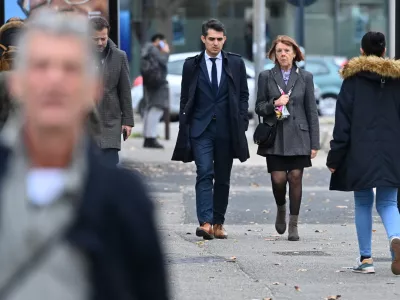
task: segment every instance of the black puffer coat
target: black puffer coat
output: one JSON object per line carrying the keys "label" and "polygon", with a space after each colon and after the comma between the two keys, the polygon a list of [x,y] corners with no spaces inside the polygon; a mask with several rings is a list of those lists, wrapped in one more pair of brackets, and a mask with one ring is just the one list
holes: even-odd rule
{"label": "black puffer coat", "polygon": [[330,190],[353,191],[376,187],[400,187],[400,61],[381,58],[374,56],[362,56],[350,60],[340,73],[344,79],[337,103],[333,138],[327,160],[327,166],[336,170],[331,179]]}

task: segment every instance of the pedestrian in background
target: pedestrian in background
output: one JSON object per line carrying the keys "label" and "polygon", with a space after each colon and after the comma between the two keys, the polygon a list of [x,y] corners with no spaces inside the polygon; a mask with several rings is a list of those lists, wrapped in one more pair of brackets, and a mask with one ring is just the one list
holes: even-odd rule
{"label": "pedestrian in background", "polygon": [[[299,241],[298,226],[298,219],[300,211],[302,196],[302,182],[304,169],[312,166],[311,159],[315,158],[320,147],[319,122],[316,102],[314,96],[314,86],[312,74],[298,67],[296,63],[304,60],[304,56],[295,40],[287,36],[278,36],[271,46],[268,55],[271,60],[276,61],[273,69],[261,72],[258,81],[258,88],[255,112],[266,122],[275,126],[276,136],[274,143],[269,147],[258,146],[258,154],[266,157],[268,171],[271,175],[273,192],[277,206],[277,214],[275,228],[279,234],[284,234],[287,228],[286,219],[286,197],[287,183],[289,183],[289,196],[290,206],[289,233],[288,240],[293,241]],[[283,116],[283,108],[286,108],[290,115]]]}
{"label": "pedestrian in background", "polygon": [[187,162],[195,161],[197,171],[196,186],[196,197],[197,215],[200,226],[196,230],[196,235],[205,239],[225,239],[229,236],[224,226],[229,197],[231,171],[234,159],[238,158],[242,163],[249,158],[249,153],[246,135],[249,123],[248,116],[248,104],[249,96],[245,63],[240,55],[222,50],[227,37],[225,27],[219,20],[211,19],[203,23],[201,39],[207,49],[196,56],[186,59],[183,67],[180,112],[179,119],[179,132],[172,160]]}
{"label": "pedestrian in background", "polygon": [[97,106],[100,118],[100,133],[96,139],[104,155],[104,159],[110,163],[116,165],[119,163],[119,152],[121,148],[121,133],[126,139],[130,136],[134,123],[131,94],[131,90],[128,60],[125,52],[117,48],[116,44],[108,37],[111,29],[107,20],[99,16],[90,18],[90,22],[94,30],[93,38],[98,54],[98,70],[103,76],[103,81],[104,89],[103,98]]}
{"label": "pedestrian in background", "polygon": [[164,148],[157,140],[158,130],[158,125],[164,113],[165,109],[169,109],[169,90],[167,78],[168,70],[168,61],[170,50],[168,43],[167,43],[163,34],[157,33],[151,39],[151,43],[147,43],[142,50],[141,65],[141,72],[143,79],[145,106],[143,136],[144,134],[144,142],[143,147],[148,148],[153,148],[157,149]]}
{"label": "pedestrian in background", "polygon": [[397,206],[397,195],[400,184],[400,162],[398,158],[400,147],[400,61],[384,58],[386,51],[386,43],[385,36],[379,32],[367,32],[361,40],[361,56],[351,59],[342,69],[341,74],[344,80],[337,100],[334,131],[326,164],[332,173],[330,189],[342,191],[354,191],[355,209],[355,222],[358,240],[360,256],[353,271],[360,273],[375,273],[372,256],[372,211],[374,200],[374,192],[372,188],[376,188],[376,208],[385,227],[390,244],[390,248],[392,256],[392,272],[400,276],[400,216]]}
{"label": "pedestrian in background", "polygon": [[97,147],[85,132],[85,124],[87,116],[101,96],[100,80],[97,74],[90,26],[86,18],[73,15],[60,14],[42,8],[31,17],[18,42],[20,50],[17,55],[15,68],[9,80],[11,94],[21,105],[21,109],[11,115],[0,135],[0,229],[0,300],[20,299],[41,300],[45,299],[78,300],[168,299],[164,263],[154,221],[153,205],[141,179],[137,173],[103,163],[103,157],[96,152]]}

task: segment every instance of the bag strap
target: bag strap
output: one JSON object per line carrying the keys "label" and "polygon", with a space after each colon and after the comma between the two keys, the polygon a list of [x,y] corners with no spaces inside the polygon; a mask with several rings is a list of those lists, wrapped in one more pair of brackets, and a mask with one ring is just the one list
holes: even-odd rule
{"label": "bag strap", "polygon": [[64,224],[37,249],[30,255],[4,283],[0,288],[0,299],[7,299],[12,293],[18,287],[20,283],[24,281],[28,276],[31,273],[40,266],[40,264],[44,262],[46,257],[51,253],[51,251],[58,242],[62,240],[68,226],[67,224]]}

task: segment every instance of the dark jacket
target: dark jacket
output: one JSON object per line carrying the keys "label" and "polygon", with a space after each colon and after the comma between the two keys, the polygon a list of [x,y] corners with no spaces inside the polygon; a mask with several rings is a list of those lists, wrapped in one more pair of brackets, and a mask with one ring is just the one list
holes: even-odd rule
{"label": "dark jacket", "polygon": [[350,60],[340,73],[344,79],[337,101],[333,138],[330,144],[331,149],[327,159],[327,166],[337,171],[331,176],[330,190],[353,191],[382,186],[391,187],[400,187],[400,162],[399,158],[400,148],[400,61],[381,58],[374,56],[361,56]]}
{"label": "dark jacket", "polygon": [[[154,209],[148,194],[144,187],[143,181],[137,173],[119,168],[101,164],[101,157],[96,146],[92,145],[88,152],[89,166],[89,173],[81,203],[77,206],[76,217],[66,237],[71,243],[85,254],[88,261],[89,273],[94,294],[91,299],[96,300],[146,300],[150,299],[159,300],[168,300],[165,268],[160,245],[154,222]],[[0,145],[0,185],[7,173],[7,160],[10,153],[8,149]]]}
{"label": "dark jacket", "polygon": [[162,109],[169,108],[169,88],[167,78],[168,70],[167,66],[168,64],[169,54],[161,51],[155,46],[151,42],[145,45],[142,51],[142,57],[143,57],[149,54],[156,58],[160,65],[159,71],[161,75],[164,80],[164,84],[159,87],[155,89],[149,88],[144,85],[144,93],[145,105],[146,109],[150,109],[152,107],[156,107]]}
{"label": "dark jacket", "polygon": [[8,72],[0,72],[0,130],[1,130],[5,123],[10,113],[12,104],[10,96],[8,92],[7,83],[6,81]]}
{"label": "dark jacket", "polygon": [[312,74],[294,65],[287,85],[285,85],[280,67],[277,65],[272,69],[261,72],[258,81],[258,87],[256,105],[255,110],[257,114],[264,118],[264,122],[272,125],[276,120],[273,102],[281,96],[278,85],[287,93],[293,88],[287,107],[290,114],[288,118],[277,122],[277,133],[274,146],[270,148],[266,148],[258,147],[257,154],[264,156],[268,154],[288,156],[305,155],[310,155],[312,150],[320,150],[319,121],[316,102],[314,95],[314,86]]}
{"label": "dark jacket", "polygon": [[134,126],[133,111],[132,106],[131,89],[128,60],[125,52],[121,50],[110,40],[108,42],[108,51],[106,54],[104,63],[101,67],[103,72],[104,93],[102,101],[98,104],[98,109],[100,117],[100,133],[96,140],[99,146],[104,149],[110,148],[121,149],[121,129],[122,125],[130,126]]}
{"label": "dark jacket", "polygon": [[[250,158],[247,140],[245,133],[247,131],[249,123],[248,116],[248,101],[249,95],[247,81],[246,68],[241,56],[233,53],[222,51],[223,59],[223,67],[227,75],[229,95],[229,111],[233,156],[243,162]],[[201,72],[200,63],[204,58],[204,51],[194,57],[187,58],[183,66],[181,90],[180,110],[179,119],[179,132],[172,160],[176,161],[189,162],[193,161],[193,156],[190,141],[190,125],[195,105],[195,94],[200,70]]]}

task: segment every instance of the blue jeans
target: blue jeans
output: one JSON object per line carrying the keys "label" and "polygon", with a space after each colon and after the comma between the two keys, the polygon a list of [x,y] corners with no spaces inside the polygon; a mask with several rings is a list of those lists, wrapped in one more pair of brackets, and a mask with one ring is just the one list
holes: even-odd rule
{"label": "blue jeans", "polygon": [[191,138],[191,142],[197,171],[196,186],[196,199],[197,215],[200,225],[206,222],[212,224],[224,224],[226,211],[228,204],[230,184],[230,179],[233,161],[233,154],[231,150],[231,142],[229,138],[219,138],[217,132],[216,121],[211,121],[207,128],[199,137]]}
{"label": "blue jeans", "polygon": [[[372,211],[374,199],[374,194],[373,189],[367,189],[354,192],[355,204],[355,221],[358,239],[360,255],[367,257],[372,257],[372,252],[371,248],[372,240]],[[400,237],[400,214],[397,207],[397,188],[387,187],[376,187],[376,208],[381,218],[389,239],[395,236]]]}

